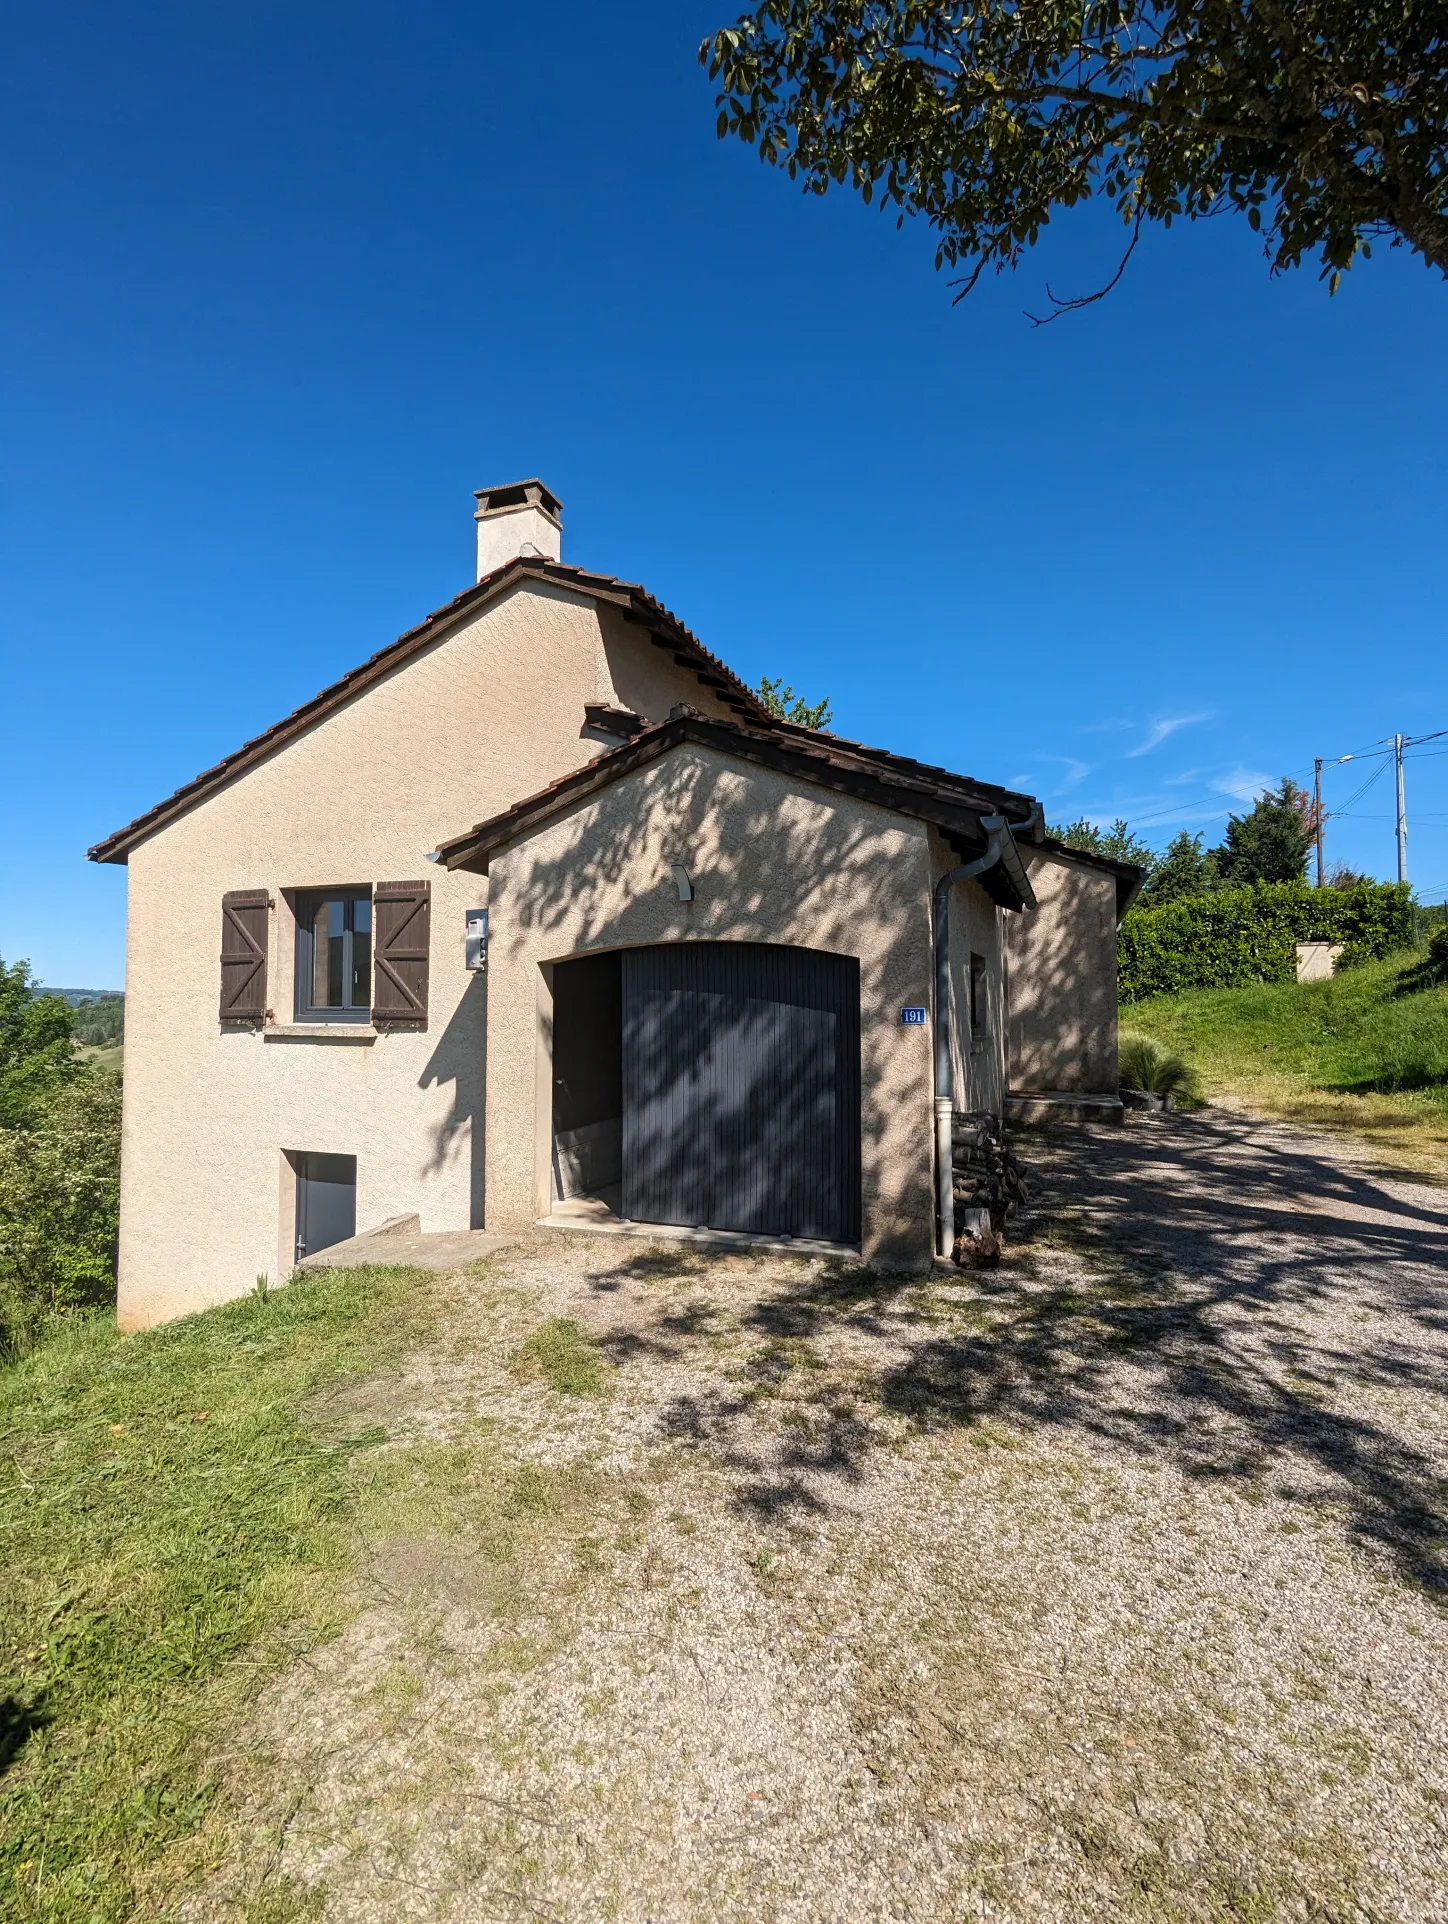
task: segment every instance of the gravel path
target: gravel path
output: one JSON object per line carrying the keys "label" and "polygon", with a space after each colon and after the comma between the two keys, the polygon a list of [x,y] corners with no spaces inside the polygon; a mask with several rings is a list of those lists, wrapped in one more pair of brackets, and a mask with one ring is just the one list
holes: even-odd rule
{"label": "gravel path", "polygon": [[[997,1272],[907,1281],[786,1259],[717,1258],[599,1238],[539,1237],[460,1277],[446,1340],[330,1415],[387,1427],[360,1608],[341,1635],[270,1689],[225,1764],[250,1842],[187,1916],[318,1914],[328,1919],[771,1920],[1441,1920],[1448,1915],[1448,1536],[1445,1531],[1448,1191],[1400,1181],[1286,1129],[1213,1113],[1027,1141],[1037,1200]],[[607,1359],[601,1394],[560,1392],[528,1360],[553,1318],[581,1326]]]}

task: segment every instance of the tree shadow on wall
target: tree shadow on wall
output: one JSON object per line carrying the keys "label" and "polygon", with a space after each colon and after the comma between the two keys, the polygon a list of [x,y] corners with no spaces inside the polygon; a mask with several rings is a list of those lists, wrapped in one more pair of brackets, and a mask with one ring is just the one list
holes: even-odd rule
{"label": "tree shadow on wall", "polygon": [[[504,963],[526,954],[556,962],[592,951],[693,941],[799,945],[822,953],[860,958],[861,1138],[868,1144],[899,1137],[902,1105],[919,1104],[921,1153],[876,1159],[875,1219],[897,1226],[903,1248],[918,1258],[929,1247],[929,1041],[922,1031],[901,1042],[898,1029],[879,1018],[900,1003],[928,1001],[930,986],[929,900],[924,875],[915,863],[919,829],[828,794],[784,795],[742,774],[736,779],[682,755],[608,790],[537,844],[510,853],[493,877],[492,941]],[[778,1188],[784,1178],[768,1143],[741,1143],[731,1111],[714,1118],[729,1154],[748,1167],[740,1177]],[[672,861],[684,862],[693,881],[693,900],[679,902]]]}
{"label": "tree shadow on wall", "polygon": [[465,1134],[470,1158],[470,1228],[481,1229],[485,1220],[485,1112],[487,1037],[487,979],[485,971],[472,974],[462,997],[441,1033],[419,1080],[420,1089],[450,1082],[453,1093],[448,1116],[435,1129],[425,1165],[427,1174],[437,1174],[452,1157]]}

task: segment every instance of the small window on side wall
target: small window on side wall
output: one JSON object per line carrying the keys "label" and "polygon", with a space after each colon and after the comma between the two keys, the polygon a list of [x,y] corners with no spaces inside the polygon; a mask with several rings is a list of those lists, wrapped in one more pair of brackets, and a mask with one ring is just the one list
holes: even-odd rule
{"label": "small window on side wall", "polygon": [[972,1033],[977,1036],[983,1032],[987,1021],[987,966],[985,956],[972,952],[969,959],[969,1014]]}
{"label": "small window on side wall", "polygon": [[297,898],[296,1020],[304,1022],[365,1022],[370,1018],[372,994],[372,905],[370,891],[356,888],[306,893]]}

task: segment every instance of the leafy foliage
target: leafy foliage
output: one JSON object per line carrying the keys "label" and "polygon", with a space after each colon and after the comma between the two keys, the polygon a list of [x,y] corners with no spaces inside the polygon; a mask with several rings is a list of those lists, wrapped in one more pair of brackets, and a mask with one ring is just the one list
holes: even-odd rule
{"label": "leafy foliage", "polygon": [[7,966],[0,957],[0,1128],[22,1126],[76,1070],[72,1039],[75,1018],[63,997],[41,993],[25,960]]}
{"label": "leafy foliage", "polygon": [[1119,1079],[1122,1088],[1160,1096],[1177,1103],[1196,1104],[1200,1099],[1198,1081],[1194,1070],[1183,1057],[1165,1048],[1149,1035],[1122,1035],[1118,1049]]}
{"label": "leafy foliage", "polygon": [[828,697],[812,704],[796,696],[792,686],[783,685],[782,679],[763,676],[760,682],[758,692],[765,708],[777,719],[802,727],[818,730],[827,728],[832,718],[832,709]]}
{"label": "leafy foliage", "polygon": [[1148,845],[1133,833],[1125,819],[1119,817],[1105,831],[1084,817],[1065,827],[1048,826],[1047,835],[1071,847],[1100,855],[1119,862],[1151,868],[1156,858]]}
{"label": "leafy foliage", "polygon": [[1224,845],[1214,852],[1219,876],[1226,886],[1297,881],[1304,876],[1315,827],[1312,800],[1288,778],[1284,778],[1277,789],[1260,796],[1249,815],[1229,817]]}
{"label": "leafy foliage", "polygon": [[0,1359],[23,1351],[53,1318],[113,1302],[118,1224],[121,1099],[120,1080],[103,1069],[82,1070],[56,1092],[25,1128],[0,1129]]}
{"label": "leafy foliage", "polygon": [[[817,195],[840,183],[925,221],[938,233],[937,267],[973,261],[961,293],[988,267],[1013,266],[1058,210],[1103,193],[1117,208],[1134,245],[1142,224],[1237,211],[1260,233],[1274,273],[1317,255],[1332,285],[1378,235],[1448,272],[1448,36],[1437,0],[1295,0],[1293,5],[1247,6],[1220,0],[1052,0],[1027,7],[1005,0],[772,0],[704,42],[699,57],[717,83],[718,134],[742,139]],[[1056,312],[1083,303],[1053,298]]]}
{"label": "leafy foliage", "polygon": [[1192,834],[1183,829],[1169,844],[1163,855],[1155,861],[1143,891],[1143,901],[1151,907],[1204,892],[1215,884],[1217,877],[1216,855],[1204,852],[1202,833]]}
{"label": "leafy foliage", "polygon": [[1407,885],[1373,885],[1351,890],[1314,890],[1300,881],[1218,891],[1168,902],[1159,907],[1132,908],[1123,919],[1118,938],[1119,991],[1123,1002],[1199,989],[1256,983],[1295,982],[1297,942],[1327,941],[1346,945],[1339,966],[1379,957],[1412,941],[1412,905]]}
{"label": "leafy foliage", "polygon": [[60,996],[39,993],[25,962],[0,965],[0,1358],[22,1351],[51,1319],[113,1298],[118,1210],[121,1098],[119,1081],[107,1072],[78,1063],[73,1047],[73,1012]]}
{"label": "leafy foliage", "polygon": [[124,995],[115,994],[102,996],[75,1004],[73,1035],[77,1043],[93,1047],[107,1047],[122,1042],[124,1033]]}

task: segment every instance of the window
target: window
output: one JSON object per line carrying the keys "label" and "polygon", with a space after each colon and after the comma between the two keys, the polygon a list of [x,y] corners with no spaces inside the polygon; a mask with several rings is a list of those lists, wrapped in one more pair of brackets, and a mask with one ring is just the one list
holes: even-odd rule
{"label": "window", "polygon": [[969,1012],[972,1035],[979,1036],[985,1029],[987,1018],[987,968],[985,956],[972,952],[969,959]]}
{"label": "window", "polygon": [[338,891],[300,896],[297,903],[296,1019],[300,1021],[367,1021],[370,1015],[372,994],[372,902],[368,890]]}

